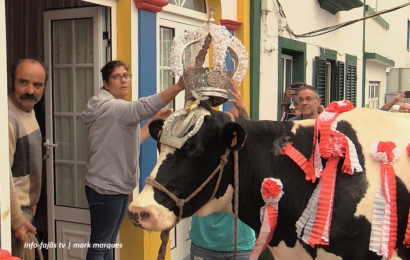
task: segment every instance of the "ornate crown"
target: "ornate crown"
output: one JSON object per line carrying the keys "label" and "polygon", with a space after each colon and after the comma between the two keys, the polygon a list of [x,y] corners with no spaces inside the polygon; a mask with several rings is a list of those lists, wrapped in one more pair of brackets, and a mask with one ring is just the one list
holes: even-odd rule
{"label": "ornate crown", "polygon": [[[182,35],[174,38],[171,53],[171,67],[174,75],[182,76],[186,85],[187,97],[189,98],[193,97],[192,90],[202,96],[208,96],[212,106],[219,106],[228,100],[228,91],[231,79],[233,79],[239,87],[248,67],[248,54],[245,49],[240,40],[230,34],[230,33],[225,27],[214,24],[214,19],[212,18],[196,30],[186,32]],[[229,53],[234,64],[233,71],[229,71],[226,66],[226,61],[227,53]],[[212,45],[212,66],[203,66],[208,59],[208,50]]]}

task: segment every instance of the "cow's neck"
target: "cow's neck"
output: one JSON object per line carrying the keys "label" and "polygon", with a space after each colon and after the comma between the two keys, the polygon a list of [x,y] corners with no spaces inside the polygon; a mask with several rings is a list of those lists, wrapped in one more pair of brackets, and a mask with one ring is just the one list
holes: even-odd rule
{"label": "cow's neck", "polygon": [[[246,131],[248,135],[246,143],[243,148],[239,151],[239,170],[240,174],[239,205],[239,218],[245,223],[258,232],[261,224],[257,214],[251,214],[248,212],[259,212],[264,203],[260,192],[261,184],[264,178],[272,177],[280,179],[283,184],[285,193],[280,202],[279,215],[278,222],[290,222],[286,224],[295,223],[302,212],[297,212],[297,209],[304,209],[299,205],[303,204],[306,205],[316,185],[305,181],[305,173],[291,159],[281,155],[278,156],[274,155],[274,143],[275,139],[283,135],[291,135],[292,124],[288,123],[269,121],[246,121],[238,119],[238,123],[242,125]],[[304,142],[299,142],[295,139],[294,146],[303,154],[308,157],[313,147],[305,140],[312,140],[313,134],[313,128],[298,129],[298,135],[304,136]],[[288,209],[295,209],[294,211]]]}

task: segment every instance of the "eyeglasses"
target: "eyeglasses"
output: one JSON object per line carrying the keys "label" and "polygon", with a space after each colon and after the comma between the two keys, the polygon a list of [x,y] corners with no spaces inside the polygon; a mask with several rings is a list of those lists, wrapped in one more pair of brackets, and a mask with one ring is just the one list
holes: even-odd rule
{"label": "eyeglasses", "polygon": [[315,97],[316,98],[308,97],[304,99],[303,98],[299,98],[298,101],[299,103],[303,103],[305,101],[308,103],[310,103],[319,98]]}
{"label": "eyeglasses", "polygon": [[108,77],[111,78],[115,81],[118,82],[122,79],[120,78],[124,78],[125,81],[129,81],[132,77],[132,75],[130,74],[125,74],[123,75],[115,75]]}

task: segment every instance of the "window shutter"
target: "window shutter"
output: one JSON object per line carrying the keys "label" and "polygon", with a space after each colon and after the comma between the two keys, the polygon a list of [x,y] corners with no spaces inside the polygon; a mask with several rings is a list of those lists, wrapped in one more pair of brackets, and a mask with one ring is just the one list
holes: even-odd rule
{"label": "window shutter", "polygon": [[357,67],[356,63],[347,62],[346,67],[346,93],[345,98],[346,100],[350,100],[353,105],[356,106],[356,98],[357,78]]}
{"label": "window shutter", "polygon": [[338,61],[337,64],[337,70],[336,79],[335,90],[334,92],[333,101],[340,101],[344,99],[344,90],[345,80],[344,76],[345,64],[344,62]]}
{"label": "window shutter", "polygon": [[326,92],[326,58],[320,57],[315,57],[315,88],[318,93],[321,100],[321,104],[324,105]]}

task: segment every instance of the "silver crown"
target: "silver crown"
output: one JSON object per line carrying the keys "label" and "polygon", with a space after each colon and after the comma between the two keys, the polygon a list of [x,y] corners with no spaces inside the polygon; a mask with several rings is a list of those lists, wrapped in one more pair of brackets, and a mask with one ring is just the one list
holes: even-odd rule
{"label": "silver crown", "polygon": [[[187,98],[193,97],[192,91],[194,91],[200,96],[208,96],[212,106],[219,106],[228,100],[228,91],[231,79],[233,79],[239,87],[248,67],[248,54],[239,39],[231,35],[229,31],[223,26],[215,25],[211,17],[204,25],[193,31],[186,32],[182,35],[174,38],[171,53],[171,66],[173,74],[183,77],[187,90]],[[229,71],[226,66],[226,61],[227,53],[229,53],[234,64],[233,71]],[[212,45],[212,66],[204,66],[209,59],[208,50]]]}

